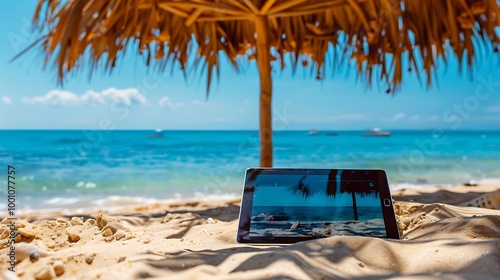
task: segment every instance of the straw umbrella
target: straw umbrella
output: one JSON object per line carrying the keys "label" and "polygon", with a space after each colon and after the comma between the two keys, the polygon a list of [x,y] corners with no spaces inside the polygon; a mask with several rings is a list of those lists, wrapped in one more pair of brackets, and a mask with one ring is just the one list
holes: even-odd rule
{"label": "straw umbrella", "polygon": [[33,20],[41,36],[31,47],[40,46],[45,56],[45,62],[56,66],[60,83],[69,72],[87,67],[90,72],[100,67],[111,71],[127,49],[145,56],[147,65],[163,72],[168,64],[175,68],[178,62],[183,72],[191,66],[204,68],[208,73],[207,94],[211,84],[213,73],[219,76],[220,62],[223,53],[237,70],[242,59],[256,59],[260,77],[260,122],[261,166],[272,166],[272,62],[284,69],[286,53],[290,54],[290,62],[294,71],[299,63],[308,67],[315,73],[317,79],[324,79],[327,62],[334,69],[345,63],[355,63],[357,72],[369,85],[375,80],[386,87],[388,93],[396,92],[406,69],[423,70],[424,78],[430,86],[437,63],[455,55],[471,70],[478,52],[498,50],[499,37],[495,30],[500,24],[499,2],[494,0],[249,0],[70,0],[40,0]]}

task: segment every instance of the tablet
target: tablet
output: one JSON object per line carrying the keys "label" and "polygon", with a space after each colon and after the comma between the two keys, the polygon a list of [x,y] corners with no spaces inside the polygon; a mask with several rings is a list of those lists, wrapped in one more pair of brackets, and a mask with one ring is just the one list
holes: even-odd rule
{"label": "tablet", "polygon": [[383,170],[314,169],[251,168],[246,170],[237,237],[237,241],[241,243],[293,243],[301,241],[338,235],[348,235],[398,239],[400,238],[390,192],[386,175]]}

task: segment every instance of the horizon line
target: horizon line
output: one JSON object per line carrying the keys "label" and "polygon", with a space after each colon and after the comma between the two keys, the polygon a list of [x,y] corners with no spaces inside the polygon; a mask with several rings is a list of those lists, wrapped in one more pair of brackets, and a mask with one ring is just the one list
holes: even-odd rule
{"label": "horizon line", "polygon": [[[157,129],[132,128],[128,129],[105,129],[83,128],[0,128],[0,131],[83,131],[81,130],[93,131],[157,131]],[[445,132],[460,131],[483,131],[500,132],[500,129],[478,129],[467,128],[465,129],[452,129],[430,128],[410,128],[406,129],[398,128],[385,128],[381,130],[388,131],[441,131]],[[369,131],[374,128],[358,129],[321,129],[311,128],[309,129],[285,129],[273,130],[273,132],[291,132],[295,131],[300,132],[306,132],[314,130],[320,133],[323,132],[330,132],[353,131]],[[255,131],[259,132],[259,129],[160,129],[159,132],[164,131]]]}

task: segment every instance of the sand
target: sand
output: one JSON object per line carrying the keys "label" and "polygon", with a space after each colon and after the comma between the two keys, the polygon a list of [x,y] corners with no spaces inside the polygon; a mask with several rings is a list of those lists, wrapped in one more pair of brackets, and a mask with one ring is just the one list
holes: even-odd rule
{"label": "sand", "polygon": [[235,240],[240,199],[220,201],[190,201],[167,204],[153,204],[110,211],[92,211],[70,215],[58,213],[42,214],[27,214],[15,223],[20,235],[15,237],[18,257],[24,259],[15,265],[15,273],[9,271],[7,242],[10,234],[9,223],[5,218],[0,227],[1,271],[5,279],[236,279],[478,279],[496,279],[500,273],[500,210],[466,206],[483,195],[483,200],[479,204],[490,202],[489,208],[498,206],[500,198],[491,194],[500,191],[500,182],[470,186],[457,186],[453,188],[434,187],[423,189],[399,190],[393,193],[399,225],[403,235],[402,240],[387,240],[369,237],[335,236],[283,246],[253,246],[238,244]]}

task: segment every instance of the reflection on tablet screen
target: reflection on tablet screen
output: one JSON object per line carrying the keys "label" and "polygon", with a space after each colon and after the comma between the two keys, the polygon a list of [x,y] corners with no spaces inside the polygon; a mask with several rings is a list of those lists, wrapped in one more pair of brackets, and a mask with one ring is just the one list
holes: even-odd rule
{"label": "reflection on tablet screen", "polygon": [[325,237],[335,235],[356,235],[380,237],[386,237],[381,201],[375,180],[351,179],[355,177],[359,179],[359,174],[346,174],[355,171],[339,170],[334,173],[289,175],[281,177],[277,184],[276,175],[270,174],[259,174],[255,179],[253,189],[253,199],[249,233],[249,237]]}

